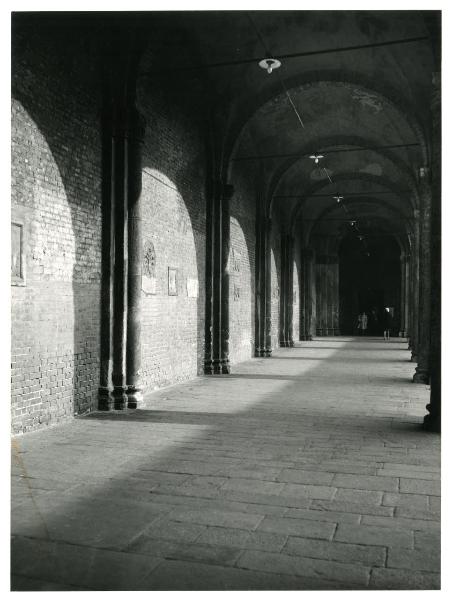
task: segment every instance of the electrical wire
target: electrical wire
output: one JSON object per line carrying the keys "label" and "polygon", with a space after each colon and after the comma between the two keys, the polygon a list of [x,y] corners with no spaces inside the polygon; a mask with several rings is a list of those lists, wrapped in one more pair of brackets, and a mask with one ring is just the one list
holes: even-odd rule
{"label": "electrical wire", "polygon": [[[299,122],[304,129],[305,126],[300,114],[296,107],[284,82],[282,78],[278,72],[276,72],[277,77],[286,96]],[[274,57],[272,53],[267,46],[263,37],[256,25],[254,21],[249,12],[247,12],[248,19],[251,23],[254,30],[266,54],[269,58],[274,59]]]}

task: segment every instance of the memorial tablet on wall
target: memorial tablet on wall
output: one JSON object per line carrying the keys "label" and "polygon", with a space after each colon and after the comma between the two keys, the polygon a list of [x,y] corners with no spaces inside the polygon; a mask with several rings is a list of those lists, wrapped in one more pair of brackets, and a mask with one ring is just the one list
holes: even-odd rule
{"label": "memorial tablet on wall", "polygon": [[24,232],[23,223],[11,222],[11,285],[25,285],[24,258],[23,254],[24,242],[23,238]]}
{"label": "memorial tablet on wall", "polygon": [[178,295],[177,284],[177,270],[176,268],[168,267],[168,295],[172,296],[176,296]]}
{"label": "memorial tablet on wall", "polygon": [[198,285],[198,279],[191,278],[187,278],[187,296],[193,298],[197,298],[199,294]]}

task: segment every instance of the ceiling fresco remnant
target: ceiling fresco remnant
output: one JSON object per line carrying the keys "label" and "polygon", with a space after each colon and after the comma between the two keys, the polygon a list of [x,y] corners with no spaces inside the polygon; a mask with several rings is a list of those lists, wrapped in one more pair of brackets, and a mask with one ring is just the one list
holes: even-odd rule
{"label": "ceiling fresco remnant", "polygon": [[382,104],[377,97],[365,91],[360,90],[355,88],[352,98],[360,103],[364,107],[369,107],[377,113],[383,110]]}

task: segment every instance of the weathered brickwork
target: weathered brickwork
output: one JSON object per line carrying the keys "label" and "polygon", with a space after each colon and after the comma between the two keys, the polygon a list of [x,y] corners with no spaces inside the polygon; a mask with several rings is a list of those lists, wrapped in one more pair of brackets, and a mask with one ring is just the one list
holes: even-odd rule
{"label": "weathered brickwork", "polygon": [[271,248],[271,334],[272,348],[279,348],[280,326],[280,283],[281,261],[281,237],[278,220],[274,219],[272,221]]}
{"label": "weathered brickwork", "polygon": [[[25,271],[25,285],[12,286],[12,427],[14,432],[30,431],[44,424],[52,424],[92,409],[95,405],[98,385],[100,252],[101,246],[100,183],[100,143],[96,86],[91,77],[86,41],[64,33],[53,35],[31,31],[21,32],[19,27],[13,38],[12,92],[12,221],[23,225],[23,256]],[[70,56],[77,56],[77,63],[71,60]]]}
{"label": "weathered brickwork", "polygon": [[[155,276],[151,286],[147,288],[143,280],[142,303],[142,383],[145,391],[191,378],[202,372],[204,356],[205,302],[205,228],[206,210],[205,187],[205,153],[202,133],[187,108],[174,97],[167,99],[163,93],[141,97],[140,108],[147,121],[146,137],[144,145],[142,206],[143,226],[143,243],[152,242],[155,252]],[[169,275],[176,277],[176,289],[169,289]]]}
{"label": "weathered brickwork", "polygon": [[230,250],[229,264],[230,282],[229,310],[230,320],[230,360],[232,364],[254,357],[255,315],[255,202],[256,202],[254,185],[255,179],[250,171],[245,175],[236,169],[233,173],[232,178],[234,189],[234,195],[231,201]]}

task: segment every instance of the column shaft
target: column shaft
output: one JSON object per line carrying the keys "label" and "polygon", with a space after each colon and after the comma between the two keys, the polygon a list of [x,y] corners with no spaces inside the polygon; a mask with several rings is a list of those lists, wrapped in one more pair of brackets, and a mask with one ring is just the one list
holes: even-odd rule
{"label": "column shaft", "polygon": [[255,265],[255,356],[260,357],[264,356],[265,340],[265,240],[265,224],[263,218],[261,204],[258,198],[256,198],[256,242]]}
{"label": "column shaft", "polygon": [[264,349],[265,356],[271,356],[272,352],[271,326],[272,324],[271,297],[271,241],[272,223],[270,218],[265,218],[265,254],[264,252],[265,259],[265,351]]}
{"label": "column shaft", "polygon": [[411,254],[411,293],[413,301],[412,303],[411,324],[411,335],[410,340],[411,344],[411,358],[412,362],[417,362],[419,330],[419,211],[415,211],[415,217],[413,241],[413,251]]}
{"label": "column shaft", "polygon": [[424,428],[439,432],[441,428],[441,118],[441,88],[440,73],[436,71],[433,75],[433,88],[431,105],[432,121],[432,167],[431,171],[432,195],[432,202],[431,223],[432,227],[431,246],[431,332],[430,361],[431,383],[430,402],[427,406],[428,413],[424,418]]}
{"label": "column shaft", "polygon": [[228,265],[230,241],[230,198],[232,194],[232,186],[226,185],[219,180],[211,183],[210,196],[207,209],[206,279],[206,340],[204,369],[206,374],[214,374],[229,373],[230,369],[229,362],[229,278]]}
{"label": "column shaft", "polygon": [[288,306],[287,309],[287,339],[288,347],[294,347],[293,330],[293,305],[294,293],[293,289],[294,283],[293,284],[294,262],[294,240],[292,236],[288,236],[288,272],[287,295]]}
{"label": "column shaft", "polygon": [[142,253],[142,230],[141,207],[142,173],[142,145],[144,130],[144,123],[137,111],[133,114],[128,137],[129,143],[128,236],[128,260],[127,335],[126,366],[127,404],[128,408],[137,408],[142,399],[142,394],[140,378],[141,360],[141,322],[142,318],[141,301]]}
{"label": "column shaft", "polygon": [[230,281],[229,268],[230,238],[230,202],[233,192],[233,186],[229,185],[223,185],[221,191],[221,211],[222,217],[221,240],[221,358],[221,373],[226,374],[230,374],[229,351],[229,317],[229,279]]}
{"label": "column shaft", "polygon": [[421,178],[421,192],[420,197],[421,201],[420,212],[420,241],[419,264],[419,314],[418,363],[413,379],[414,383],[429,383],[430,375],[430,319],[431,313],[430,309],[431,279],[431,189],[426,170],[425,174]]}
{"label": "column shaft", "polygon": [[284,233],[281,237],[281,249],[280,272],[280,291],[279,314],[279,347],[286,347],[286,310],[287,306],[286,301],[286,286],[287,282],[286,273],[287,264],[286,247],[286,236]]}
{"label": "column shaft", "polygon": [[406,333],[405,314],[406,296],[407,298],[406,287],[406,257],[405,252],[402,252],[400,258],[400,271],[401,269],[400,278],[401,283],[400,304],[400,318],[399,337],[404,337]]}
{"label": "column shaft", "polygon": [[101,261],[102,267],[101,290],[100,346],[100,367],[99,410],[110,410],[113,406],[113,399],[111,395],[112,387],[113,348],[113,282],[114,258],[112,250],[114,246],[114,198],[113,194],[114,182],[113,163],[114,159],[114,139],[112,129],[112,108],[110,104],[111,97],[104,94],[104,104],[102,118],[102,250]]}

